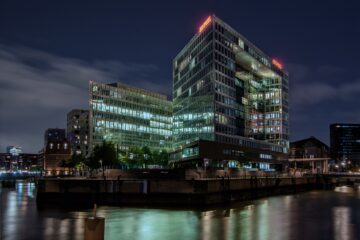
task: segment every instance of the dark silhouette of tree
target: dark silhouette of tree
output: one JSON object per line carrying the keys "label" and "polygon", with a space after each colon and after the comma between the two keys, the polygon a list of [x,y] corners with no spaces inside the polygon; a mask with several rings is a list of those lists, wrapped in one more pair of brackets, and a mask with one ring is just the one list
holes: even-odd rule
{"label": "dark silhouette of tree", "polygon": [[130,161],[132,161],[132,166],[138,168],[143,168],[144,158],[141,148],[137,147],[132,147],[134,148],[131,148],[129,153],[130,155]]}
{"label": "dark silhouette of tree", "polygon": [[122,151],[120,154],[120,159],[121,163],[126,165],[130,168],[145,168],[149,165],[158,165],[165,166],[168,164],[169,156],[168,152],[165,150],[160,151],[160,152],[156,150],[152,151],[149,147],[145,146],[141,148],[137,147],[133,147],[131,148],[127,151]]}
{"label": "dark silhouette of tree", "polygon": [[100,164],[99,160],[96,159],[92,153],[86,160],[85,163],[86,166],[93,170],[93,169],[97,169],[100,168],[101,165]]}
{"label": "dark silhouette of tree", "polygon": [[85,157],[81,154],[79,154],[73,153],[72,157],[68,161],[68,166],[71,168],[78,168],[80,164],[85,162]]}
{"label": "dark silhouette of tree", "polygon": [[85,163],[89,168],[94,169],[100,168],[102,166],[103,168],[107,167],[111,167],[117,164],[118,160],[117,159],[117,152],[115,147],[113,143],[105,141],[103,141],[101,145],[96,145],[91,155],[87,160]]}
{"label": "dark silhouette of tree", "polygon": [[141,148],[141,153],[139,153],[143,156],[141,160],[142,160],[142,164],[146,169],[147,165],[151,164],[152,160],[152,153],[149,147],[145,146]]}
{"label": "dark silhouette of tree", "polygon": [[155,149],[152,153],[152,159],[151,164],[158,164],[160,157],[160,151],[156,150]]}
{"label": "dark silhouette of tree", "polygon": [[158,159],[157,163],[162,166],[167,166],[168,164],[169,158],[169,154],[166,150],[162,150],[159,155],[159,161]]}

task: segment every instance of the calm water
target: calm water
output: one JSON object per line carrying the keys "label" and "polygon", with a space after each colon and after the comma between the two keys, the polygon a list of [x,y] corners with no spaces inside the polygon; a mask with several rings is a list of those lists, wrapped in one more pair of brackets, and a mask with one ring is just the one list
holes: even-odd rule
{"label": "calm water", "polygon": [[[268,240],[295,239],[339,239],[343,240],[352,239],[360,239],[360,190],[349,187],[342,187],[332,191],[316,191],[295,195],[277,196],[234,205],[230,209],[194,210],[133,208],[99,207],[98,215],[106,218],[106,239],[169,239],[173,240],[180,239],[240,239],[244,240],[253,239]],[[1,196],[0,216],[1,232],[0,239],[83,239],[84,218],[90,214],[91,210],[74,211],[54,209],[38,210],[35,203],[34,185],[29,183],[18,183],[16,189],[2,189]]]}

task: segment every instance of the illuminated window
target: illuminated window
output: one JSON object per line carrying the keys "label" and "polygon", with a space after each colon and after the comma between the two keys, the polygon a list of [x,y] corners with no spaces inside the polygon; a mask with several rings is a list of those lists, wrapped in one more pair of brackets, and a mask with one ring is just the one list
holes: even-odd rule
{"label": "illuminated window", "polygon": [[239,37],[238,41],[238,45],[243,49],[244,49],[244,41],[242,41]]}

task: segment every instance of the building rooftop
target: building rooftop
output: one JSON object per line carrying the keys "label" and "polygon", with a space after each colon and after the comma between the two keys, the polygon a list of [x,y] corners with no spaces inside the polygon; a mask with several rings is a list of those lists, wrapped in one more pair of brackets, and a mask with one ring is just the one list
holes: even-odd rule
{"label": "building rooftop", "polygon": [[304,139],[292,142],[290,144],[291,147],[301,147],[308,142],[311,142],[318,146],[326,146],[324,147],[329,148],[329,146],[313,136],[312,135],[311,137]]}
{"label": "building rooftop", "polygon": [[[105,85],[111,86],[111,87],[123,89],[127,91],[133,92],[157,98],[164,100],[168,100],[166,95],[155,92],[150,91],[140,88],[132,86],[119,82],[114,82],[116,83],[103,84]],[[98,84],[102,84],[103,83],[96,83]]]}
{"label": "building rooftop", "polygon": [[[262,51],[246,38],[242,35],[236,30],[228,24],[214,14],[208,16],[204,23],[210,18],[212,23],[214,21],[226,27],[229,31],[240,39],[259,54],[263,57],[267,59],[268,61],[274,65],[279,64],[281,64],[278,62],[274,63],[274,59],[271,58]],[[195,34],[190,40],[176,56],[173,60],[173,62],[186,51],[189,46],[194,42],[199,35],[200,35],[201,31],[200,32],[196,32]],[[277,67],[277,70],[283,72],[284,74],[288,74],[288,73],[284,68],[283,70],[281,65],[281,69]],[[210,22],[206,23],[209,24]]]}

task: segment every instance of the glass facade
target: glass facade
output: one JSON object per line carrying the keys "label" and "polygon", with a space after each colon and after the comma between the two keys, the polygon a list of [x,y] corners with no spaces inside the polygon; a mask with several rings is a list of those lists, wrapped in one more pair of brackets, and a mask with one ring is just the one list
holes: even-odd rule
{"label": "glass facade", "polygon": [[160,150],[164,149],[169,150],[171,146],[172,110],[172,103],[163,95],[132,87],[120,83],[108,84],[103,84],[90,81],[90,131],[91,147],[101,143],[103,140],[110,141],[116,145],[119,150],[127,150],[132,147],[140,147],[147,146],[153,150]]}
{"label": "glass facade", "polygon": [[178,148],[193,141],[201,139],[264,149],[279,152],[287,153],[289,145],[288,75],[279,62],[271,59],[228,25],[215,16],[209,16],[199,30],[199,31],[173,60],[173,138],[174,148]]}
{"label": "glass facade", "polygon": [[331,156],[338,164],[342,169],[351,169],[356,168],[357,171],[360,166],[360,124],[352,124],[336,123],[330,125],[330,140]]}

